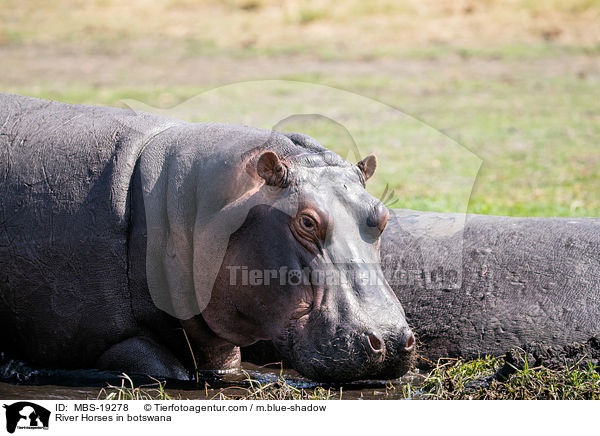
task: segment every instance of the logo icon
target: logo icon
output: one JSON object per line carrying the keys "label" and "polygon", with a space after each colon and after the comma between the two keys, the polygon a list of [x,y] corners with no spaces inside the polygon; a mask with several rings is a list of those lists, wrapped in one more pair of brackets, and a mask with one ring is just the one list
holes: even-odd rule
{"label": "logo icon", "polygon": [[50,416],[51,412],[43,407],[31,402],[19,402],[9,405],[2,405],[6,410],[6,428],[9,433],[14,433],[16,429],[48,429]]}

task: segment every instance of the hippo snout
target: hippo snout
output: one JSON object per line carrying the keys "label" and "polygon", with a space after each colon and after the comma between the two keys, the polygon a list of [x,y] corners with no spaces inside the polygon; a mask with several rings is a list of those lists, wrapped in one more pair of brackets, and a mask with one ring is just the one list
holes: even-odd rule
{"label": "hippo snout", "polygon": [[319,321],[314,327],[307,325],[300,337],[295,337],[289,354],[293,365],[300,373],[314,380],[329,382],[348,382],[356,380],[375,379],[394,379],[400,377],[412,368],[415,345],[415,338],[411,330],[405,325],[398,326],[394,329],[384,327],[353,330],[344,328],[333,328],[337,331],[330,340],[323,337],[323,330],[327,330],[324,324]]}
{"label": "hippo snout", "polygon": [[[378,356],[378,355],[385,356],[386,349],[384,340],[380,334],[376,333],[369,333],[365,335],[365,336],[368,349],[373,355]],[[415,339],[414,335],[410,329],[407,329],[400,340],[404,345],[404,352],[412,352],[415,347]]]}
{"label": "hippo snout", "polygon": [[365,342],[368,352],[372,358],[376,358],[378,363],[372,365],[370,378],[379,379],[391,379],[399,377],[405,374],[411,368],[413,361],[413,356],[415,349],[415,338],[413,333],[407,326],[394,331],[389,331],[383,334],[374,332],[365,335]]}

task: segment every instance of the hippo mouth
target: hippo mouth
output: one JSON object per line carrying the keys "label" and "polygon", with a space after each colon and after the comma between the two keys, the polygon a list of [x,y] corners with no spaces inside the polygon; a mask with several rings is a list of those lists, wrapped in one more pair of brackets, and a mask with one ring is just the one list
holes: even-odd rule
{"label": "hippo mouth", "polygon": [[326,317],[314,302],[299,309],[288,323],[284,333],[273,341],[276,348],[284,357],[287,362],[302,375],[319,382],[334,383],[344,383],[362,380],[387,380],[399,378],[405,374],[414,366],[415,356],[415,337],[411,332],[407,341],[402,333],[390,334],[385,337],[371,332],[351,331],[338,327],[324,339],[318,332],[327,328]]}
{"label": "hippo mouth", "polygon": [[[286,347],[291,365],[302,375],[318,382],[329,383],[345,383],[363,380],[391,380],[404,376],[414,365],[415,355],[412,350],[393,354],[387,352],[390,347],[383,344],[373,344],[372,340],[369,335],[361,334],[334,340],[337,344],[328,343],[313,347],[308,347],[296,338],[295,334],[289,334]],[[338,351],[334,353],[327,352],[326,348],[333,348]],[[346,344],[345,351],[339,345],[340,341]]]}

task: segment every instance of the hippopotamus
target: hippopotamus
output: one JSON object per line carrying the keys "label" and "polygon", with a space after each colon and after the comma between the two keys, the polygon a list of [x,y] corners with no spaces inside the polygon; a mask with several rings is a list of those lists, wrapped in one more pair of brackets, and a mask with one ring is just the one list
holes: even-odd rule
{"label": "hippopotamus", "polygon": [[[386,280],[380,265],[380,237],[390,216],[385,206],[365,190],[365,183],[375,172],[376,158],[371,154],[356,164],[348,162],[306,135],[216,123],[192,124],[170,118],[122,109],[67,104],[13,95],[0,94],[0,331],[0,352],[49,368],[96,368],[183,379],[200,370],[228,370],[240,365],[240,347],[267,339],[302,374],[317,381],[342,382],[359,379],[399,377],[409,369],[416,342],[401,305]],[[366,271],[375,281],[345,280]]]}
{"label": "hippopotamus", "polygon": [[[563,347],[576,342],[584,342],[600,333],[600,218],[557,218],[507,217],[467,214],[429,212],[392,208],[388,223],[381,237],[381,265],[387,280],[405,309],[406,317],[417,339],[418,356],[414,364],[423,369],[430,369],[441,358],[461,358],[469,360],[487,355],[502,356],[511,348],[543,343],[553,347]],[[284,359],[270,343],[264,341],[243,349],[243,358],[256,363],[266,363]]]}
{"label": "hippopotamus", "polygon": [[[550,346],[564,346],[573,342],[584,342],[600,331],[600,218],[507,217],[466,214],[398,210],[391,210],[389,222],[383,235],[381,248],[382,266],[389,283],[405,308],[407,320],[415,332],[420,356],[434,363],[443,357],[471,359],[486,355],[500,356],[512,347],[519,347],[535,342],[543,342]],[[420,365],[428,366],[427,361],[419,360]]]}

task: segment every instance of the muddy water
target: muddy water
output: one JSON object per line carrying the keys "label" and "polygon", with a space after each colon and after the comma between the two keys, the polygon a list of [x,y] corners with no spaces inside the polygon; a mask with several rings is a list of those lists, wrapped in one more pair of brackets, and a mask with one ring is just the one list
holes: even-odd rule
{"label": "muddy water", "polygon": [[[242,370],[220,375],[206,374],[199,376],[200,382],[185,382],[173,380],[166,380],[166,391],[172,399],[218,399],[221,394],[234,398],[243,395],[246,389],[250,387],[249,378],[263,384],[275,382],[281,377],[293,388],[311,391],[318,387],[331,390],[332,398],[338,399],[341,390],[342,399],[404,399],[403,386],[409,383],[413,385],[418,384],[423,377],[418,373],[410,373],[400,379],[390,381],[386,380],[373,380],[332,386],[316,383],[304,378],[294,371],[288,369],[261,367],[250,364],[244,364]],[[72,371],[48,370],[32,368],[20,362],[11,361],[0,364],[0,400],[25,399],[29,400],[42,399],[55,400],[104,398],[107,394],[100,391],[109,385],[120,386],[122,381],[118,373],[92,370]],[[154,381],[146,377],[135,377],[134,381],[135,385],[148,385],[148,389],[156,388]]]}

